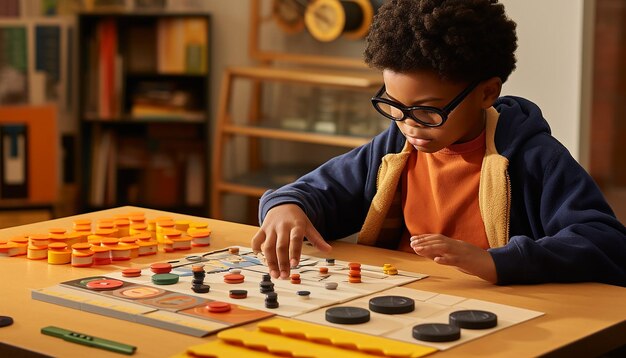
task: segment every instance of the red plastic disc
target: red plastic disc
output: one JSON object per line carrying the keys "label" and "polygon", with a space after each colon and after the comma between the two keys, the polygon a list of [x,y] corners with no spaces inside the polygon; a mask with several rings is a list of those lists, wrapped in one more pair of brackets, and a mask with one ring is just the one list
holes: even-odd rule
{"label": "red plastic disc", "polygon": [[137,277],[141,276],[141,270],[136,268],[129,268],[122,271],[122,275],[125,277]]}
{"label": "red plastic disc", "polygon": [[229,303],[217,301],[213,301],[213,302],[208,303],[206,307],[210,312],[217,313],[227,312],[231,310],[231,306]]}
{"label": "red plastic disc", "polygon": [[110,279],[104,279],[100,280],[94,280],[87,283],[87,288],[91,289],[92,290],[111,290],[116,289],[122,286],[123,282],[118,280]]}
{"label": "red plastic disc", "polygon": [[155,264],[151,264],[150,267],[151,271],[158,274],[159,273],[168,273],[170,272],[172,268],[171,264],[167,263],[153,263]]}

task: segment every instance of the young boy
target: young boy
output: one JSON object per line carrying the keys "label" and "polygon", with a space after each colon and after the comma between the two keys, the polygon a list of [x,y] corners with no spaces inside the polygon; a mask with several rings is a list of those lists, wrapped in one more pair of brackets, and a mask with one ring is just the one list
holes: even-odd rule
{"label": "young boy", "polygon": [[501,87],[515,67],[516,24],[505,16],[504,7],[495,0],[390,0],[383,5],[376,16],[367,39],[365,62],[382,71],[385,84],[372,99],[375,109],[392,122],[389,128],[365,145],[333,159],[291,184],[264,194],[260,203],[261,228],[252,240],[252,249],[264,252],[271,276],[285,278],[299,260],[304,237],[320,250],[328,252],[332,247],[324,240],[335,240],[359,231],[357,243],[413,252],[444,265],[452,265],[465,272],[497,284],[592,281],[626,286],[626,229],[616,218],[592,179],[550,132],[549,126],[536,105],[522,98],[507,96],[499,98]]}

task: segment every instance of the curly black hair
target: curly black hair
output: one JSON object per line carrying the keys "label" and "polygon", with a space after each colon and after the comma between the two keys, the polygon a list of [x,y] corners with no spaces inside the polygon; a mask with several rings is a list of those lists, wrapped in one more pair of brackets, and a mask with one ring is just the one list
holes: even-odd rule
{"label": "curly black hair", "polygon": [[498,76],[504,83],[515,68],[515,51],[517,47],[516,23],[507,17],[503,5],[496,0],[388,0],[379,10],[375,16],[367,38],[367,46],[364,54],[365,62],[371,67],[382,70],[387,69],[398,73],[420,70],[433,70],[443,79],[458,82],[470,82]]}

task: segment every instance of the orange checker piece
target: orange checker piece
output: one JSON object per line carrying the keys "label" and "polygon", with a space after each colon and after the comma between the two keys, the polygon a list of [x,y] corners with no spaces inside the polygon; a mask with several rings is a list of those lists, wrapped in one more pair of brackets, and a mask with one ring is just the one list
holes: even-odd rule
{"label": "orange checker piece", "polygon": [[156,241],[150,240],[138,240],[137,239],[136,244],[138,247],[138,256],[144,256],[153,255],[157,253],[158,247]]}
{"label": "orange checker piece", "polygon": [[51,234],[64,234],[66,233],[66,229],[64,228],[49,228],[48,231]]}
{"label": "orange checker piece", "polygon": [[94,253],[94,264],[97,265],[106,265],[111,264],[112,260],[111,255],[111,249],[108,247],[96,245],[92,245],[91,249]]}
{"label": "orange checker piece", "polygon": [[228,312],[231,310],[231,306],[229,303],[217,301],[212,301],[214,302],[209,302],[206,306],[206,308],[210,311],[208,312],[217,313],[221,313]]}
{"label": "orange checker piece", "polygon": [[0,257],[3,256],[7,256],[11,257],[26,254],[27,250],[27,245],[24,244],[20,244],[10,241],[3,244],[0,244]]}
{"label": "orange checker piece", "polygon": [[38,246],[46,246],[50,243],[49,240],[49,234],[31,234],[29,235],[28,236],[29,242],[31,245]]}
{"label": "orange checker piece", "polygon": [[300,274],[296,273],[292,274],[291,273],[290,279],[291,277],[291,283],[294,284],[299,284],[301,283]]}
{"label": "orange checker piece", "polygon": [[61,264],[67,264],[71,263],[71,250],[67,249],[67,244],[62,242],[55,242],[48,245],[48,264],[52,264],[56,265]]}
{"label": "orange checker piece", "polygon": [[243,283],[245,279],[245,276],[240,274],[227,274],[225,275],[224,276],[224,282],[228,284],[236,284]]}
{"label": "orange checker piece", "polygon": [[88,243],[76,243],[71,246],[72,250],[71,259],[71,266],[76,267],[88,267],[93,265],[94,261],[94,257],[95,253],[91,249],[91,245]]}
{"label": "orange checker piece", "polygon": [[350,270],[348,274],[351,277],[359,277],[360,279],[361,275],[361,271],[359,270]]}
{"label": "orange checker piece", "polygon": [[192,238],[192,246],[197,247],[208,246],[210,245],[211,233],[211,229],[200,229],[194,228],[187,231],[188,235]]}
{"label": "orange checker piece", "polygon": [[327,274],[328,274],[328,267],[320,267],[319,269],[319,273],[324,275]]}
{"label": "orange checker piece", "polygon": [[131,215],[133,216],[129,216],[129,220],[134,224],[139,223],[145,223],[146,220],[144,215]]}
{"label": "orange checker piece", "polygon": [[361,265],[360,263],[350,262],[348,265],[348,266],[350,269],[351,270],[356,270],[360,271],[361,269]]}
{"label": "orange checker piece", "polygon": [[361,283],[362,281],[361,282],[361,277],[349,277],[348,279],[349,283]]}
{"label": "orange checker piece", "polygon": [[98,227],[94,232],[95,235],[105,237],[116,237],[117,233],[118,233],[118,229],[112,228],[114,227],[106,228]]}
{"label": "orange checker piece", "polygon": [[150,265],[150,267],[151,271],[157,274],[168,273],[172,270],[172,265],[168,263],[154,263]]}
{"label": "orange checker piece", "polygon": [[129,268],[122,271],[122,275],[125,277],[137,277],[141,276],[141,269],[135,268]]}
{"label": "orange checker piece", "polygon": [[29,244],[27,248],[27,258],[33,260],[38,260],[47,259],[48,255],[48,244],[40,245],[33,244]]}

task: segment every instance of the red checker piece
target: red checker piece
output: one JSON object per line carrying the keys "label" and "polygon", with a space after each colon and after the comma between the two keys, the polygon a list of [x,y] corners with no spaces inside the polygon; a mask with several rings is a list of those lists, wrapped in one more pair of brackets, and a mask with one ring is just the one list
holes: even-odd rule
{"label": "red checker piece", "polygon": [[137,277],[141,276],[141,270],[137,268],[129,268],[122,271],[122,275],[125,277]]}
{"label": "red checker piece", "polygon": [[361,275],[361,271],[359,269],[358,271],[354,270],[350,270],[349,272],[349,276],[352,277],[359,277],[360,279]]}
{"label": "red checker piece", "polygon": [[351,270],[356,270],[360,271],[361,269],[361,265],[360,263],[356,263],[352,262],[348,264],[348,266],[350,269]]}
{"label": "red checker piece", "polygon": [[227,312],[231,310],[231,306],[229,303],[217,301],[214,301],[207,304],[206,307],[209,311],[209,312],[216,313],[222,313]]}
{"label": "red checker piece", "polygon": [[172,268],[171,264],[167,263],[153,263],[155,264],[151,264],[150,267],[151,271],[158,274],[163,273],[168,273],[170,272]]}
{"label": "red checker piece", "polygon": [[228,284],[235,284],[242,283],[244,282],[245,276],[240,274],[227,274],[225,275],[224,276],[224,282]]}
{"label": "red checker piece", "polygon": [[98,291],[99,290],[111,290],[116,289],[122,286],[123,282],[118,280],[108,279],[103,279],[101,280],[94,280],[87,283],[87,288],[89,289]]}

